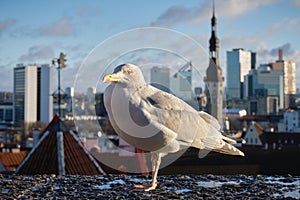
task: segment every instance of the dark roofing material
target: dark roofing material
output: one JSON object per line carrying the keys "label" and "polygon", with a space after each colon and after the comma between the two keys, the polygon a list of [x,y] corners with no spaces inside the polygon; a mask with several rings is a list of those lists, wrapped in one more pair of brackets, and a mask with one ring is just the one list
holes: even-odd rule
{"label": "dark roofing material", "polygon": [[15,153],[7,152],[0,152],[0,163],[1,161],[4,167],[5,167],[6,171],[15,171],[18,166],[23,160],[27,154],[27,151],[23,151]]}
{"label": "dark roofing material", "polygon": [[261,136],[260,134],[260,139],[261,139],[263,143],[267,143],[271,144],[276,143],[280,143],[284,145],[293,145],[299,147],[298,145],[300,145],[300,133],[279,132],[274,133],[270,132],[265,132],[265,130]]}
{"label": "dark roofing material", "polygon": [[55,116],[46,129],[42,134],[40,141],[38,143],[31,151],[19,167],[16,172],[18,174],[25,174],[29,175],[40,174],[51,174],[64,175],[68,174],[73,175],[94,175],[105,174],[104,172],[98,164],[83,146],[80,141],[74,133],[62,122],[58,116]]}

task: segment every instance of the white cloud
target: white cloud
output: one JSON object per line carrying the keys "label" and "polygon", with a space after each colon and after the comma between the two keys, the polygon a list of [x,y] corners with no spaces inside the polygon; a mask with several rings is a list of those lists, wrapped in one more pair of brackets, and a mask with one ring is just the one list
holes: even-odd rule
{"label": "white cloud", "polygon": [[16,20],[14,19],[5,19],[7,20],[0,21],[0,33],[6,30],[14,24],[16,23]]}
{"label": "white cloud", "polygon": [[21,56],[20,56],[18,60],[21,62],[37,62],[41,60],[49,60],[49,63],[54,56],[53,50],[51,46],[45,45],[37,45],[29,48],[27,53]]}
{"label": "white cloud", "polygon": [[151,24],[151,26],[171,26],[178,23],[185,22],[190,19],[194,17],[196,13],[197,9],[195,8],[188,8],[182,5],[177,5],[170,7],[163,13],[154,21]]}
{"label": "white cloud", "polygon": [[264,33],[270,35],[270,34],[279,33],[286,32],[284,33],[290,32],[294,33],[300,31],[300,18],[283,18],[283,19],[273,24],[267,29],[266,29]]}
{"label": "white cloud", "polygon": [[260,7],[269,5],[275,2],[275,0],[263,0],[265,1],[257,0],[229,0],[223,1],[225,0],[220,0],[216,2],[216,9],[220,17],[237,17],[244,14],[255,11],[257,9]]}
{"label": "white cloud", "polygon": [[300,6],[300,0],[293,0],[293,4],[297,6]]}
{"label": "white cloud", "polygon": [[56,37],[63,36],[69,36],[74,34],[75,33],[74,28],[72,22],[72,18],[70,17],[64,17],[50,24],[45,26],[38,29],[38,32],[40,36]]}
{"label": "white cloud", "polygon": [[23,36],[36,38],[37,37],[63,37],[70,36],[75,34],[75,31],[72,19],[71,17],[63,17],[49,24],[43,25],[39,27],[33,27],[30,25],[22,25],[18,27],[17,27],[9,34],[13,37],[25,37]]}
{"label": "white cloud", "polygon": [[1,91],[6,91],[11,92],[13,89],[13,70],[14,64],[10,62],[11,63],[5,63],[7,64],[0,65],[1,73]]}
{"label": "white cloud", "polygon": [[[200,23],[208,19],[206,18],[211,15],[212,11],[212,3],[210,0],[206,0],[204,3],[196,7],[187,7],[183,5],[177,5],[169,7],[166,11],[162,13],[159,17],[150,24],[152,26],[167,26],[167,27],[182,23],[189,23],[191,22],[196,23]],[[215,7],[217,14],[218,12],[218,17],[225,17],[234,18],[254,11],[260,7],[269,5],[275,2],[275,0],[267,0],[263,1],[257,0],[219,0],[215,2]]]}
{"label": "white cloud", "polygon": [[83,5],[79,7],[75,12],[75,14],[76,16],[85,17],[98,16],[96,15],[102,14],[98,11],[100,10],[95,7],[92,7],[88,5]]}

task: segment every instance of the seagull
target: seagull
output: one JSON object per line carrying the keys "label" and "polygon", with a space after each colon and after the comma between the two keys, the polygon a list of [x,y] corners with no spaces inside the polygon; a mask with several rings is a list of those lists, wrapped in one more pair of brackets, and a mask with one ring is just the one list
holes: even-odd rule
{"label": "seagull", "polygon": [[244,156],[244,153],[231,145],[237,142],[223,135],[218,121],[212,116],[205,112],[196,110],[182,100],[175,96],[154,87],[146,83],[141,70],[138,66],[131,64],[121,64],[115,68],[113,74],[106,74],[103,79],[103,82],[110,83],[105,90],[104,95],[104,103],[110,121],[117,134],[128,143],[137,148],[151,153],[152,173],[152,182],[148,185],[135,185],[135,188],[139,188],[148,191],[156,189],[158,184],[157,180],[157,176],[162,157],[170,153],[174,153],[185,148],[194,147],[200,149],[204,149],[226,154]]}

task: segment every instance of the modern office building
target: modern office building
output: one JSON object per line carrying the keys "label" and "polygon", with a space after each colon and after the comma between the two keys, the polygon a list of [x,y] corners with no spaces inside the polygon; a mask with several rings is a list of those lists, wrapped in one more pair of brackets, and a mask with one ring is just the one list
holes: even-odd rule
{"label": "modern office building", "polygon": [[0,92],[0,103],[7,102],[12,102],[13,100],[13,93],[11,92]]}
{"label": "modern office building", "polygon": [[72,111],[73,113],[74,102],[73,104],[74,94],[74,87],[67,87],[65,90],[65,92],[67,96],[68,107],[67,112],[71,113]]}
{"label": "modern office building", "polygon": [[275,63],[262,64],[256,69],[250,69],[249,74],[244,77],[244,94],[245,99],[249,99],[265,97],[276,97],[279,99],[276,101],[279,109],[284,109],[291,108],[295,107],[296,83],[295,79],[296,71],[296,67],[295,62],[291,61],[287,61],[282,59],[282,52],[283,51],[279,50],[279,58]]}
{"label": "modern office building", "polygon": [[28,65],[18,64],[14,69],[14,99],[13,104],[14,108],[13,115],[14,122],[32,122],[41,121],[47,123],[52,119],[53,113],[52,85],[52,68],[48,65],[36,66],[38,65]]}
{"label": "modern office building", "polygon": [[227,51],[227,74],[226,78],[227,82],[226,92],[227,100],[238,99],[244,99],[243,89],[244,77],[251,69],[255,69],[255,53],[241,48],[237,48],[239,49],[234,49],[231,51]]}
{"label": "modern office building", "polygon": [[193,94],[192,87],[192,67],[190,62],[188,62],[175,73],[174,75],[170,76],[170,69],[166,67],[158,67],[156,66],[151,69],[151,75],[150,79],[151,81],[151,85],[157,88],[167,92],[171,93],[185,101],[189,103],[191,103],[192,98]]}
{"label": "modern office building", "polygon": [[11,92],[0,92],[0,123],[12,122],[13,120],[13,93]]}
{"label": "modern office building", "polygon": [[38,76],[37,79],[38,84],[37,85],[37,114],[37,121],[41,121],[47,123],[51,121],[53,117],[53,98],[52,94],[53,90],[53,69],[48,65],[42,65],[37,67]]}
{"label": "modern office building", "polygon": [[151,75],[150,79],[151,85],[157,88],[167,92],[170,92],[170,69],[166,67],[158,67],[156,66],[150,69],[152,70],[150,71]]}
{"label": "modern office building", "polygon": [[0,123],[3,122],[12,122],[13,120],[13,107],[12,102],[0,102]]}
{"label": "modern office building", "polygon": [[204,77],[204,81],[206,86],[205,92],[207,99],[207,111],[218,120],[220,124],[223,124],[223,116],[222,112],[223,106],[223,86],[224,78],[222,75],[222,70],[220,66],[219,65],[219,56],[218,58],[219,50],[219,40],[216,35],[216,19],[214,9],[213,7],[213,15],[211,19],[211,37],[209,41],[209,53],[210,57],[209,61],[209,65],[206,71],[206,77]]}
{"label": "modern office building", "polygon": [[293,61],[285,61],[281,60],[283,61],[278,61],[282,63],[284,72],[283,80],[284,94],[284,107],[287,108],[293,108],[297,105],[295,105],[296,85],[296,63]]}
{"label": "modern office building", "polygon": [[191,62],[188,62],[175,73],[170,79],[170,85],[171,93],[172,93],[183,100],[191,104],[192,104],[193,95],[192,86],[192,66]]}
{"label": "modern office building", "polygon": [[86,95],[85,106],[86,114],[88,115],[92,115],[95,111],[95,105],[96,101],[95,103],[96,88],[94,87],[88,87],[87,90]]}

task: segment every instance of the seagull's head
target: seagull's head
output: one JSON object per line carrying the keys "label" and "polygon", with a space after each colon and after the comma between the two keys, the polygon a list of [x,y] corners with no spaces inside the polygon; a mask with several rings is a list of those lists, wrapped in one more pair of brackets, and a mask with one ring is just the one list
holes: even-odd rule
{"label": "seagull's head", "polygon": [[113,73],[111,74],[106,74],[103,79],[103,82],[109,82],[125,84],[127,86],[132,85],[136,86],[140,86],[141,84],[145,84],[144,76],[143,76],[142,72],[138,66],[131,64],[121,64],[115,68]]}

